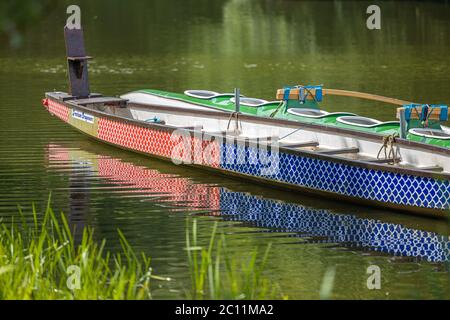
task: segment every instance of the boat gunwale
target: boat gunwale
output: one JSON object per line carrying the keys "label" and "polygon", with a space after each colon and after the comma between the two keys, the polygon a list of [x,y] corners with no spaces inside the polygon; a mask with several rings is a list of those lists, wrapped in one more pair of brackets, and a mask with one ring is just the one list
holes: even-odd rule
{"label": "boat gunwale", "polygon": [[[397,173],[424,177],[445,180],[450,180],[450,173],[438,173],[416,168],[395,167],[381,163],[372,163],[362,160],[348,159],[338,156],[323,154],[307,150],[299,150],[278,146],[278,149],[284,153],[297,155],[354,166],[381,171],[386,171]],[[301,123],[302,128],[298,128],[298,121],[241,114],[239,116],[241,120],[249,120],[255,123],[268,124],[278,124],[292,126],[294,130],[299,129],[311,129],[311,131],[318,131],[328,133],[339,133],[343,136],[356,138],[360,137],[365,139],[382,143],[380,135],[352,130],[348,129],[308,123]],[[92,113],[95,115],[112,119],[146,128],[153,128],[172,132],[176,130],[182,130],[192,133],[198,133],[198,131],[172,126],[166,124],[148,123],[92,109],[84,105],[78,104],[76,99],[63,101],[57,97],[52,96],[51,93],[46,93],[46,97],[63,104],[70,108],[77,108],[85,112]],[[214,117],[220,116],[223,118],[228,119],[230,112],[219,113],[214,111],[200,110],[186,110],[186,108],[172,107],[157,105],[149,105],[137,103],[130,103],[127,107],[135,106],[147,109],[166,111],[190,115],[198,115]],[[401,146],[412,147],[418,147],[423,149],[419,151],[433,151],[445,155],[450,155],[450,149],[442,148],[437,146],[429,145],[403,139],[398,139],[397,144]],[[233,141],[242,141],[242,145],[249,146],[253,146],[257,143],[234,137]],[[220,135],[209,134],[202,131],[202,135],[212,138],[216,138]],[[270,147],[270,143],[266,144]]]}

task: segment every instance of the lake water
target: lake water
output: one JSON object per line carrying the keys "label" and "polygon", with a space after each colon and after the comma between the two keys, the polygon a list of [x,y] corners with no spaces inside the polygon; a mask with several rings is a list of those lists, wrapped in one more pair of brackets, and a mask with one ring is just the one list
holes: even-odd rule
{"label": "lake water", "polygon": [[[45,207],[50,191],[53,209],[64,211],[74,226],[94,226],[97,238],[105,238],[112,249],[119,245],[116,230],[120,228],[134,247],[150,254],[155,274],[174,278],[171,282],[154,282],[154,297],[159,298],[181,298],[190,286],[185,246],[185,230],[193,218],[198,219],[201,239],[206,242],[214,222],[226,236],[231,253],[245,260],[251,250],[273,244],[266,272],[291,299],[318,298],[324,275],[328,270],[336,270],[332,298],[392,299],[407,298],[450,298],[450,227],[448,221],[430,219],[370,208],[350,205],[290,192],[261,187],[250,183],[217,176],[136,155],[94,142],[48,114],[40,103],[45,91],[66,90],[65,55],[62,28],[66,20],[65,9],[69,2],[48,0],[28,11],[29,19],[23,19],[20,10],[0,14],[0,20],[16,23],[16,30],[0,36],[0,180],[0,214],[6,221],[17,214],[18,203],[29,213],[33,201],[40,210]],[[327,87],[369,92],[419,102],[448,104],[450,100],[450,5],[442,2],[403,3],[395,2],[381,3],[382,29],[370,31],[365,26],[367,2],[198,0],[178,1],[80,1],[88,53],[96,58],[89,66],[92,91],[115,95],[140,88],[154,88],[172,91],[191,89],[209,89],[221,92],[240,87],[242,94],[273,100],[277,88],[291,84],[323,84]],[[324,108],[330,111],[344,110],[383,120],[394,119],[394,107],[355,100],[331,98],[324,101]],[[367,268],[372,265],[381,267],[382,285],[381,290],[367,290]]]}

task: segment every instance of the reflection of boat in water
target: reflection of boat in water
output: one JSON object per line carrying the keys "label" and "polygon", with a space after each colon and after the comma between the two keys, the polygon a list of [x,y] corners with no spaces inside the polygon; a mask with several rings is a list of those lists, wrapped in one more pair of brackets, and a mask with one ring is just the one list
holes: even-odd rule
{"label": "reflection of boat in water", "polygon": [[299,232],[304,237],[310,237],[312,241],[317,241],[331,243],[338,243],[349,246],[388,253],[393,255],[417,257],[432,261],[448,261],[450,257],[450,237],[430,232],[405,227],[400,224],[387,223],[377,220],[359,218],[353,215],[334,214],[327,210],[315,209],[287,203],[253,197],[243,193],[227,191],[221,193],[220,203],[223,214],[229,219],[250,222],[259,227],[268,227],[287,232]]}
{"label": "reflection of boat in water", "polygon": [[80,168],[87,168],[97,174],[100,178],[105,179],[117,187],[115,188],[116,192],[138,195],[148,195],[151,191],[151,197],[156,197],[160,199],[164,197],[170,198],[171,202],[177,202],[182,203],[187,209],[197,210],[202,208],[219,209],[218,200],[219,187],[210,187],[200,184],[194,184],[185,178],[178,178],[174,174],[162,173],[156,170],[134,165],[134,164],[106,156],[99,155],[78,149],[62,147],[57,145],[49,144],[47,153],[50,166],[57,170],[60,166],[64,169],[69,163]]}
{"label": "reflection of boat in water", "polygon": [[[130,194],[142,197],[166,196],[175,202],[181,203],[185,208],[209,212],[226,220],[247,222],[257,227],[269,228],[275,231],[295,233],[305,241],[335,243],[343,246],[387,253],[393,255],[414,257],[430,261],[450,261],[450,240],[449,236],[396,223],[338,213],[331,210],[317,208],[313,206],[270,199],[205,183],[198,183],[178,174],[166,173],[104,155],[98,155],[93,151],[50,144],[47,151],[49,169],[68,174],[67,168],[72,167],[74,172],[81,168],[87,168],[91,174],[85,177],[95,175],[119,188],[122,194]],[[89,192],[89,188],[84,188],[85,192]]]}

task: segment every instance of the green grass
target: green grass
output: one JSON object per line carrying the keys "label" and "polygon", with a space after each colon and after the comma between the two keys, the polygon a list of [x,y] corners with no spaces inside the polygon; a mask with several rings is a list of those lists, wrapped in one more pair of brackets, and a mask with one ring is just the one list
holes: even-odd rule
{"label": "green grass", "polygon": [[[0,227],[0,299],[150,299],[150,281],[151,277],[150,259],[144,255],[140,256],[136,255],[120,231],[118,233],[121,245],[121,252],[113,254],[105,249],[105,241],[98,243],[94,240],[92,230],[88,228],[83,230],[81,243],[75,244],[72,234],[64,214],[57,216],[48,205],[43,217],[43,221],[39,222],[36,210],[33,205],[33,222],[28,224],[19,208],[21,221],[18,223],[13,221],[9,224],[2,223]],[[74,269],[79,268],[79,282],[74,277]],[[79,284],[79,289],[75,288]],[[73,290],[67,284],[68,282]]]}
{"label": "green grass", "polygon": [[[56,214],[48,204],[44,214],[38,215],[33,204],[31,223],[27,221],[19,206],[19,220],[8,223],[0,223],[0,300],[11,299],[17,300],[28,299],[48,300],[53,299],[151,299],[150,280],[169,280],[151,274],[150,258],[143,254],[137,256],[119,229],[118,236],[121,246],[120,251],[113,253],[105,249],[105,240],[99,242],[95,240],[93,230],[89,228],[84,228],[80,242],[76,244],[64,213]],[[187,226],[186,233],[188,260],[192,278],[192,288],[185,296],[189,299],[275,299],[286,298],[280,292],[279,288],[264,276],[264,268],[269,255],[270,245],[260,259],[256,249],[245,259],[229,256],[224,235],[217,236],[217,224],[215,224],[207,246],[203,247],[199,246],[197,224],[195,219],[192,224],[192,230]]]}
{"label": "green grass", "polygon": [[192,299],[230,299],[234,300],[241,299],[288,299],[281,292],[280,288],[271,281],[268,277],[264,275],[264,271],[270,250],[270,244],[266,249],[262,257],[259,260],[258,250],[253,250],[246,258],[231,256],[228,252],[224,235],[217,236],[217,222],[214,226],[207,246],[199,246],[197,222],[195,219],[192,223],[192,231],[189,230],[189,224],[186,230],[186,247],[191,274],[191,279],[192,285],[191,292],[187,295]]}

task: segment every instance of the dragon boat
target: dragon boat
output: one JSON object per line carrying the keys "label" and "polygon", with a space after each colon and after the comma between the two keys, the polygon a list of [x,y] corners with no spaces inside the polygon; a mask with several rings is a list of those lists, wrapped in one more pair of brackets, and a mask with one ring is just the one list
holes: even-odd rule
{"label": "dragon boat", "polygon": [[[69,29],[65,28],[69,84],[69,92],[47,92],[42,102],[48,112],[84,134],[101,142],[141,154],[204,170],[261,184],[285,189],[290,191],[314,194],[318,196],[439,217],[447,217],[450,206],[450,148],[390,135],[382,136],[376,132],[355,130],[343,127],[303,122],[286,118],[252,115],[241,111],[241,101],[246,102],[237,89],[233,95],[235,108],[232,112],[188,103],[181,101],[184,105],[165,104],[160,102],[148,103],[107,96],[90,92],[88,78],[88,57],[85,52],[82,29]],[[399,111],[401,118],[419,121],[413,108],[402,107]],[[434,115],[445,113],[446,108],[435,108]],[[400,122],[401,129],[406,131],[405,123]]]}

